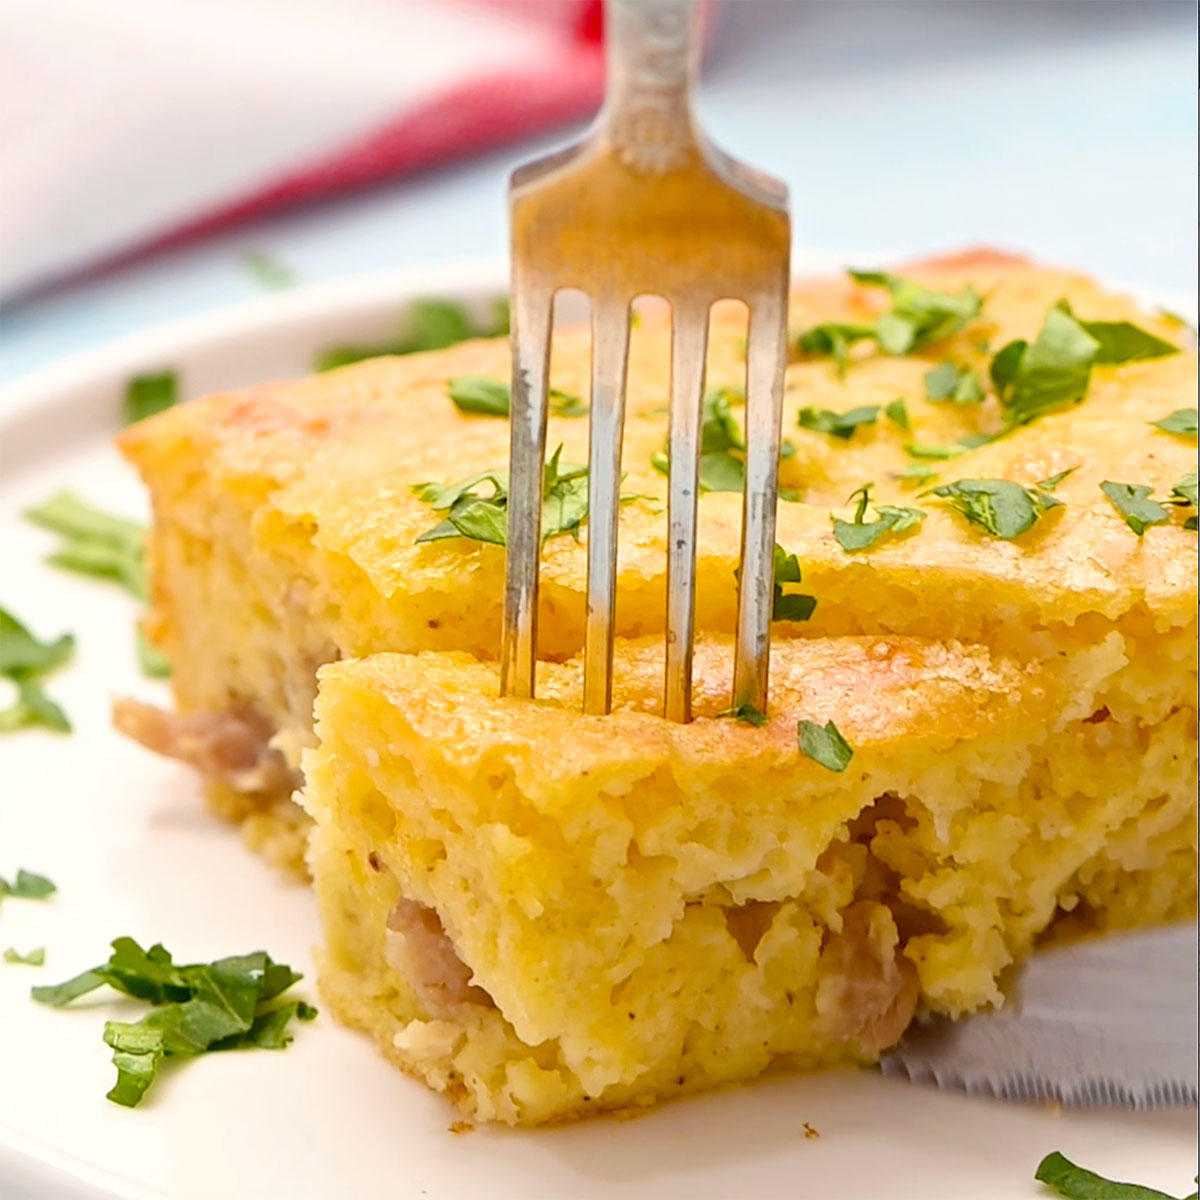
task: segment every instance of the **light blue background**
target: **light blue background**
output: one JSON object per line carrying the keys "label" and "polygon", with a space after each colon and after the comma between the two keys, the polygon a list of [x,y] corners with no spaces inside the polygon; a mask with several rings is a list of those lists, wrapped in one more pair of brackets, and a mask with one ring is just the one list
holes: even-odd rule
{"label": "light blue background", "polygon": [[[1183,0],[929,0],[919,3],[860,0],[725,0],[717,50],[706,70],[701,109],[714,136],[734,153],[784,178],[791,187],[797,244],[818,248],[880,248],[907,254],[983,242],[1020,250],[1119,280],[1194,293],[1197,250],[1196,6]],[[10,378],[126,332],[242,299],[262,289],[243,264],[249,250],[265,251],[306,282],[472,255],[500,256],[507,245],[503,185],[511,166],[568,138],[565,131],[306,210],[284,214],[10,309],[0,318],[0,378]]]}

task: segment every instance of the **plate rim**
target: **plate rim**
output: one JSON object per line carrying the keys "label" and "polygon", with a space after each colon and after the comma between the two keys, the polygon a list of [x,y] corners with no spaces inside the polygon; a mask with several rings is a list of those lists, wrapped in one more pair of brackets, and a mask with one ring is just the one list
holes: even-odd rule
{"label": "plate rim", "polygon": [[[496,255],[452,259],[393,270],[364,273],[297,285],[149,326],[77,351],[63,358],[0,384],[0,425],[21,417],[56,394],[87,384],[92,377],[133,370],[164,355],[210,347],[226,339],[265,333],[316,317],[372,311],[388,305],[401,304],[435,293],[507,291],[509,275],[508,259]],[[790,278],[801,278],[808,274],[842,270],[852,261],[901,262],[911,257],[891,251],[846,249],[794,248]],[[1107,291],[1128,295],[1147,307],[1166,307],[1195,324],[1200,306],[1196,293],[1096,275],[1094,280]]]}

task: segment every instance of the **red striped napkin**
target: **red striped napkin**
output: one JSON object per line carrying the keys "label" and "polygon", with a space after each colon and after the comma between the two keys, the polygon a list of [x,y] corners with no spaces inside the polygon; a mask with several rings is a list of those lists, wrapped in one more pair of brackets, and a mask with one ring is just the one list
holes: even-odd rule
{"label": "red striped napkin", "polygon": [[0,197],[0,292],[10,295],[270,211],[465,155],[587,113],[597,105],[604,83],[599,0],[174,0],[6,0],[5,68],[0,78],[0,159],[6,166]]}

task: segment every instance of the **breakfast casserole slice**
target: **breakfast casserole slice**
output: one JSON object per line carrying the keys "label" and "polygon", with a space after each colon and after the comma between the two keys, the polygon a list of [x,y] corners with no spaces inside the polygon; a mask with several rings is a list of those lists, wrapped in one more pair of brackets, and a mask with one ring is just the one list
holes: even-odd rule
{"label": "breakfast casserole slice", "polygon": [[[806,621],[780,625],[791,637],[900,634],[977,643],[1024,663],[1086,659],[1102,648],[1108,674],[1095,687],[1093,717],[1156,725],[1196,700],[1196,541],[1186,479],[1195,466],[1196,359],[1178,322],[1107,293],[1085,278],[981,250],[902,269],[903,280],[876,275],[798,285],[791,304],[798,356],[788,369],[778,540],[796,559],[814,606]],[[275,861],[300,862],[306,821],[288,797],[298,782],[299,751],[312,740],[312,706],[320,664],[386,651],[457,650],[488,661],[497,653],[504,548],[465,537],[419,541],[448,516],[429,501],[476,475],[502,479],[509,443],[502,407],[455,402],[453,381],[488,380],[502,392],[510,371],[507,342],[493,339],[405,358],[381,359],[300,381],[270,384],[178,406],[126,430],[120,444],[148,484],[153,501],[151,637],[173,662],[174,713],[121,703],[117,725],[157,750],[184,758],[204,772],[216,808],[244,822],[248,837]],[[664,474],[670,326],[651,311],[632,332],[618,587],[617,631],[628,638],[662,631],[664,618]],[[744,327],[736,310],[714,316],[708,368],[714,487],[701,497],[697,628],[718,633],[733,630],[741,505],[736,488]],[[543,655],[566,660],[582,648],[587,521],[545,542],[539,628]],[[564,329],[555,336],[550,442],[563,464],[587,462],[588,332]],[[1068,321],[1079,339],[1080,321],[1105,340],[1104,354],[1040,364]]]}
{"label": "breakfast casserole slice", "polygon": [[697,720],[682,726],[661,719],[661,638],[617,644],[615,712],[603,718],[580,714],[581,663],[542,665],[539,701],[497,698],[497,670],[462,653],[383,654],[321,668],[316,749],[306,752],[303,803],[316,822],[310,853],[327,944],[321,955],[321,989],[340,1019],[371,1033],[387,1056],[480,1119],[531,1124],[640,1104],[758,1074],[773,1065],[804,1067],[871,1061],[898,1039],[915,1012],[961,1014],[998,1000],[997,976],[1064,912],[1086,913],[1090,923],[1153,923],[1194,909],[1196,878],[1196,712],[1185,706],[1144,721],[1133,711],[1096,718],[1096,704],[1122,639],[1114,632],[1092,651],[1027,665],[980,647],[894,636],[780,639],[773,645],[770,719],[725,716],[732,649],[728,638],[705,636],[696,647]]}

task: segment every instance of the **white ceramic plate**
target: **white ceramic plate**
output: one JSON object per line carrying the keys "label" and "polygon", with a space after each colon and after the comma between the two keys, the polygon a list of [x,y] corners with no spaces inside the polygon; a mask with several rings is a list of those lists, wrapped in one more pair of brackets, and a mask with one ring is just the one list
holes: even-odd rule
{"label": "white ceramic plate", "polygon": [[[1195,1113],[1058,1112],[939,1093],[867,1072],[772,1077],[749,1086],[677,1103],[633,1121],[602,1120],[532,1133],[488,1128],[457,1136],[448,1131],[455,1115],[445,1102],[385,1063],[369,1043],[323,1014],[283,1053],[253,1052],[205,1057],[166,1072],[142,1108],[127,1111],[104,1100],[113,1072],[100,1028],[123,1004],[100,999],[55,1012],[28,1000],[29,985],[61,980],[101,960],[115,935],[162,942],[187,962],[262,948],[306,973],[298,991],[316,1000],[309,949],[320,933],[308,890],[286,882],[243,849],[236,832],[207,815],[191,772],[147,754],[109,730],[110,697],[157,692],[136,671],[132,639],[135,605],[116,589],[43,566],[54,539],[19,519],[20,510],[66,486],[104,507],[136,516],[146,510],[140,486],[110,446],[123,384],[134,373],[162,366],[180,370],[187,395],[307,372],[315,352],[334,343],[385,338],[411,297],[442,296],[483,306],[504,289],[503,267],[474,265],[272,295],[254,304],[126,340],[32,379],[0,399],[2,602],[45,637],[69,630],[78,636],[77,658],[50,685],[76,725],[70,738],[31,730],[0,742],[0,876],[22,867],[52,876],[61,889],[50,903],[7,901],[0,912],[0,947],[48,947],[44,969],[0,964],[0,1196],[5,1200],[368,1198],[660,1198],[804,1197],[808,1200],[1006,1200],[1043,1195],[1031,1177],[1041,1157],[1055,1148],[1100,1172],[1183,1193],[1196,1170]],[[801,262],[802,269],[828,269],[841,258]],[[1193,309],[1191,298],[1158,297],[1175,308]]]}

